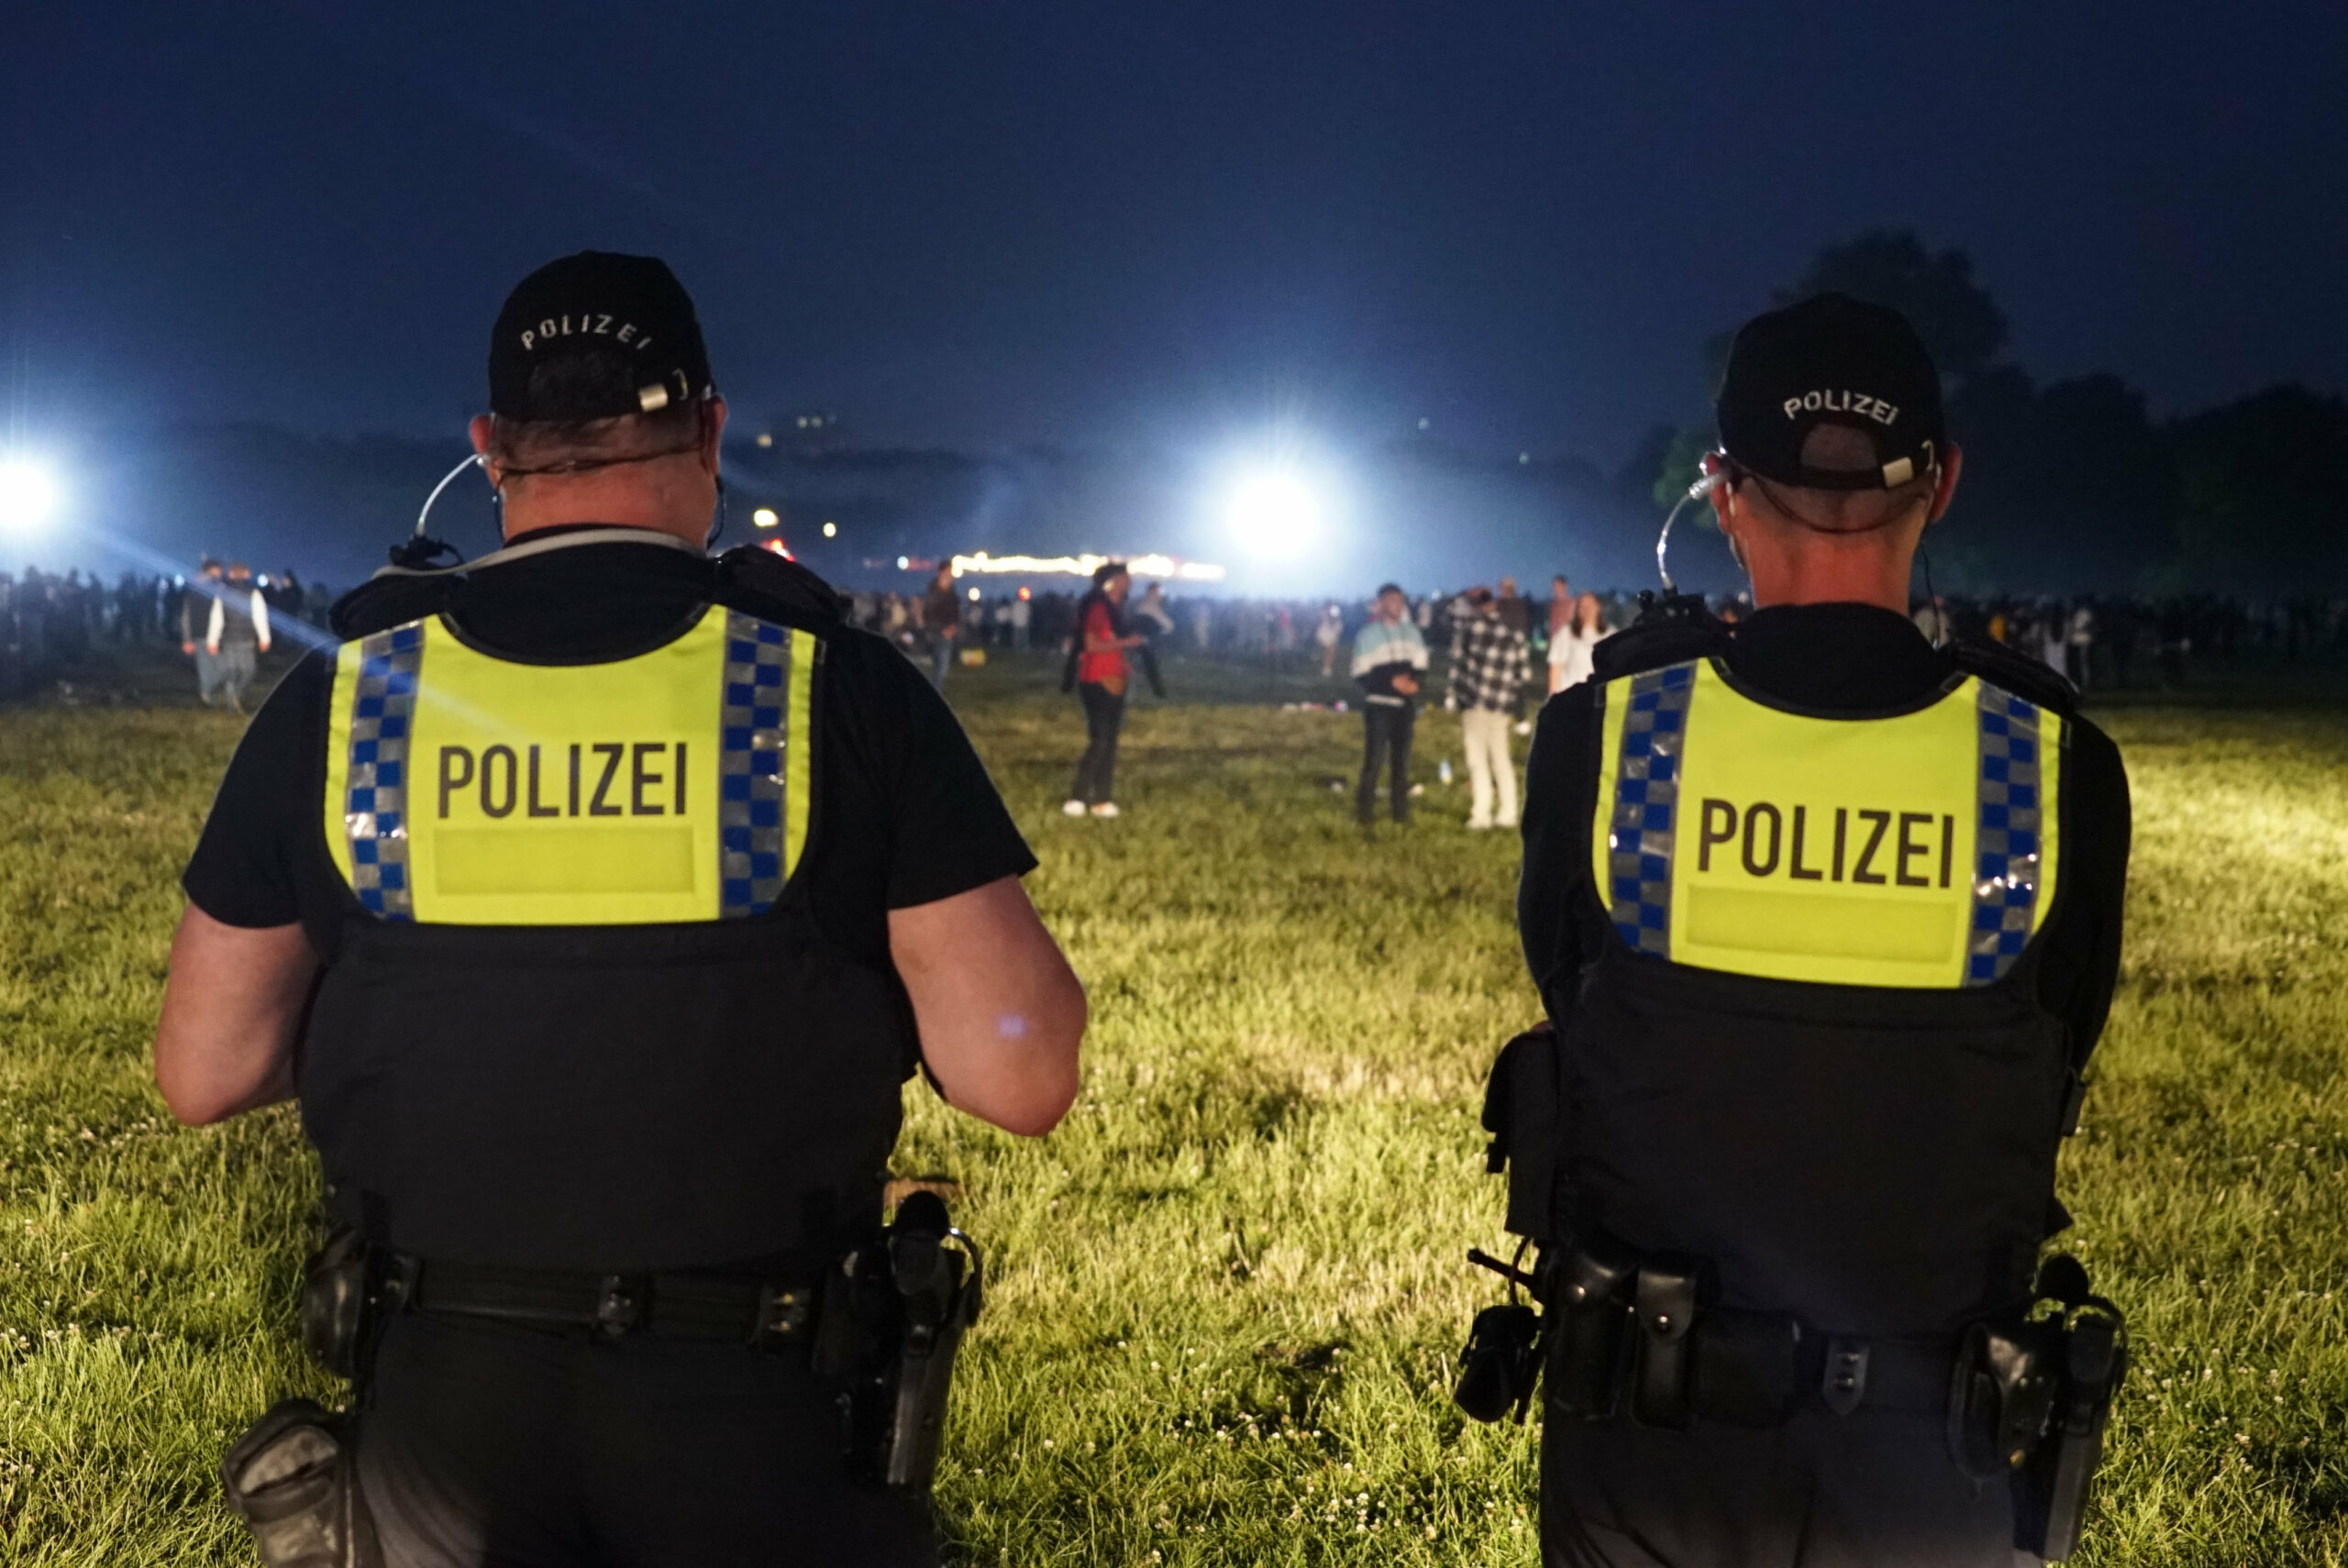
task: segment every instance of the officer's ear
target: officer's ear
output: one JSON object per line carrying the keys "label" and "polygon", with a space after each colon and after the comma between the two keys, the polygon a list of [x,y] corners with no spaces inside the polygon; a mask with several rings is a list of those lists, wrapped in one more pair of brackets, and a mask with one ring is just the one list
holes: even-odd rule
{"label": "officer's ear", "polygon": [[722,432],[727,417],[727,405],[722,396],[714,394],[703,403],[703,417],[700,446],[701,457],[705,469],[714,477],[719,473]]}
{"label": "officer's ear", "polygon": [[475,451],[482,458],[482,465],[493,490],[499,483],[499,476],[491,456],[494,434],[494,418],[492,414],[481,414],[473,416],[469,423],[469,435]]}
{"label": "officer's ear", "polygon": [[1948,510],[1957,485],[1963,464],[1963,450],[1957,444],[1950,442],[1941,463],[1931,507],[1926,519],[1928,525],[1938,521]]}
{"label": "officer's ear", "polygon": [[1734,514],[1733,499],[1740,476],[1732,471],[1723,471],[1704,497],[1714,512],[1717,525],[1740,567],[1744,563],[1739,536],[1742,521],[1732,521]]}

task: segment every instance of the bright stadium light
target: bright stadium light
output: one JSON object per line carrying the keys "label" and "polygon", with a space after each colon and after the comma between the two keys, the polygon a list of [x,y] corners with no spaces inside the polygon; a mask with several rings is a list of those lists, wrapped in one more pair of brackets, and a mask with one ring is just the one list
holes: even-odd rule
{"label": "bright stadium light", "polygon": [[772,528],[779,525],[780,520],[778,513],[772,508],[762,507],[755,510],[752,518],[754,525],[760,528]]}
{"label": "bright stadium light", "polygon": [[1318,491],[1300,475],[1287,468],[1260,469],[1242,476],[1233,488],[1226,511],[1226,522],[1235,538],[1253,554],[1269,558],[1295,557],[1313,543],[1324,524],[1324,505]]}
{"label": "bright stadium light", "polygon": [[30,533],[46,524],[59,502],[57,483],[47,469],[29,459],[12,458],[0,461],[0,527],[14,533]]}

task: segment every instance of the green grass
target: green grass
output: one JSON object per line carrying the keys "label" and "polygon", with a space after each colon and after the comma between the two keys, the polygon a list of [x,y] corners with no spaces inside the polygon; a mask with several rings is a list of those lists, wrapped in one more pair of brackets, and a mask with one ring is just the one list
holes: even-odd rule
{"label": "green grass", "polygon": [[[1083,1099],[1051,1139],[1015,1141],[951,1113],[917,1088],[897,1169],[962,1182],[961,1220],[988,1245],[996,1288],[967,1354],[939,1500],[960,1562],[1533,1564],[1531,1433],[1464,1423],[1446,1398],[1452,1360],[1468,1315],[1497,1294],[1460,1261],[1465,1245],[1499,1246],[1500,1184],[1482,1175],[1476,1109],[1491,1051],[1536,1010],[1510,925],[1515,845],[1464,831],[1464,791],[1434,782],[1456,725],[1434,713],[1422,730],[1423,821],[1366,845],[1326,779],[1351,772],[1358,720],[1264,702],[1334,692],[1260,668],[1178,668],[1178,683],[1230,701],[1138,708],[1129,726],[1115,824],[1057,815],[1081,726],[1039,658],[957,673],[956,697],[1044,863],[1030,886],[1092,991]],[[2347,1087],[2339,1039],[2348,967],[2348,712],[2303,701],[2265,711],[2241,700],[2205,707],[2129,706],[2110,716],[2137,784],[2138,839],[2126,977],[2063,1188],[2080,1222],[2069,1241],[2131,1313],[2140,1350],[2087,1563],[2311,1563],[2348,1560]],[[150,1087],[144,1062],[183,860],[236,727],[183,707],[0,712],[0,1559],[29,1564],[249,1562],[211,1477],[220,1448],[274,1396],[327,1390],[293,1343],[292,1297],[314,1180],[290,1113],[273,1110],[212,1132],[174,1129]]]}

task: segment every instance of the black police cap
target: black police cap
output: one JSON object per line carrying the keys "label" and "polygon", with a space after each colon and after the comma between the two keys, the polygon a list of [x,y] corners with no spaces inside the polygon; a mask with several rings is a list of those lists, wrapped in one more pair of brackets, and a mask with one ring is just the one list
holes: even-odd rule
{"label": "black police cap", "polygon": [[[1755,317],[1737,332],[1715,408],[1724,452],[1737,467],[1787,485],[1832,490],[1896,488],[1922,476],[1938,463],[1947,443],[1939,374],[1924,345],[1906,318],[1894,310],[1831,292]],[[1868,439],[1873,462],[1817,464],[1810,438],[1821,426],[1833,425],[1857,430]]]}
{"label": "black police cap", "polygon": [[513,290],[497,317],[489,354],[490,409],[502,417],[532,421],[581,421],[649,413],[709,397],[714,392],[708,357],[692,299],[666,264],[658,259],[587,250],[557,260],[532,272]]}

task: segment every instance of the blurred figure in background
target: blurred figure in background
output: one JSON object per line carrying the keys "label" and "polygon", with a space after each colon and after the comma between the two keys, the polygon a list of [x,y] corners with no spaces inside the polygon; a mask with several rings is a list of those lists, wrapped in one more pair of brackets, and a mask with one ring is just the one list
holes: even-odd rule
{"label": "blurred figure in background", "polygon": [[1512,576],[1500,578],[1496,612],[1502,623],[1521,635],[1529,635],[1532,624],[1532,604],[1529,599],[1520,594],[1517,582]]}
{"label": "blurred figure in background", "polygon": [[178,610],[179,636],[183,654],[194,659],[198,684],[199,701],[211,707],[218,691],[217,656],[209,644],[208,618],[216,594],[222,591],[223,568],[218,561],[206,558],[200,559],[198,578],[187,584],[181,595]]}
{"label": "blurred figure in background", "polygon": [[1430,665],[1425,637],[1410,618],[1410,607],[1402,588],[1390,582],[1379,588],[1372,617],[1355,636],[1351,672],[1365,692],[1365,756],[1357,793],[1357,820],[1366,827],[1373,822],[1377,780],[1382,760],[1391,764],[1390,809],[1395,823],[1410,821],[1409,767],[1419,682]]}
{"label": "blurred figure in background", "polygon": [[921,603],[921,623],[927,637],[933,685],[941,692],[958,637],[961,607],[951,564],[940,564]]}
{"label": "blurred figure in background", "polygon": [[1162,583],[1152,582],[1128,613],[1133,631],[1152,639],[1171,634],[1175,629],[1175,620],[1165,601]]}
{"label": "blurred figure in background", "polygon": [[[1518,786],[1511,752],[1510,729],[1520,694],[1530,675],[1529,649],[1524,634],[1505,623],[1491,591],[1479,586],[1467,595],[1470,612],[1456,626],[1445,706],[1460,712],[1463,742],[1471,784],[1470,830],[1515,827],[1518,820]],[[1497,785],[1498,818],[1492,815]]]}
{"label": "blurred figure in background", "polygon": [[1321,653],[1321,673],[1324,679],[1333,679],[1337,650],[1343,636],[1343,613],[1338,605],[1332,603],[1324,608],[1316,624],[1313,635]]}
{"label": "blurred figure in background", "polygon": [[1603,604],[1595,593],[1586,592],[1568,602],[1569,617],[1563,628],[1553,629],[1547,657],[1549,692],[1553,695],[1590,678],[1594,670],[1594,646],[1610,633],[1603,621]]}
{"label": "blurred figure in background", "polygon": [[212,657],[216,686],[230,711],[242,714],[241,698],[256,673],[258,653],[267,652],[272,645],[269,606],[263,592],[254,585],[249,568],[241,561],[228,566],[225,590],[211,597],[204,646]]}

